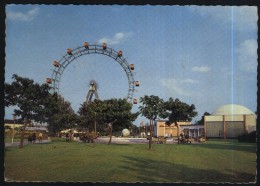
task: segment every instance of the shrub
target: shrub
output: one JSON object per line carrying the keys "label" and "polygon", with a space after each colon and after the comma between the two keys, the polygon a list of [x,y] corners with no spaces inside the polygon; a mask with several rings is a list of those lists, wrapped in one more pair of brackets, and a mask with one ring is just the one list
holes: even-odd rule
{"label": "shrub", "polygon": [[241,142],[245,142],[256,143],[256,131],[252,131],[254,132],[251,132],[247,134],[245,134],[238,136],[238,141]]}

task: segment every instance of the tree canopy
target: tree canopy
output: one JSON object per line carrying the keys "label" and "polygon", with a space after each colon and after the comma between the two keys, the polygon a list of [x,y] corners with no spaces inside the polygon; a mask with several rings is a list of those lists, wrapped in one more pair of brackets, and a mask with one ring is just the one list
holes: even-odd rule
{"label": "tree canopy", "polygon": [[93,129],[94,122],[96,121],[97,123],[97,128],[104,131],[107,126],[108,123],[113,123],[113,126],[114,130],[122,130],[123,128],[127,128],[132,125],[132,121],[133,121],[137,118],[138,114],[139,113],[132,113],[131,111],[132,107],[132,103],[128,103],[126,99],[111,99],[107,100],[95,100],[92,102],[87,103],[89,104],[82,104],[81,107],[78,112],[80,116],[80,120],[81,126],[84,126]]}
{"label": "tree canopy", "polygon": [[164,103],[165,109],[166,109],[168,114],[170,124],[171,123],[181,121],[191,121],[193,117],[195,117],[197,114],[198,113],[194,110],[196,109],[194,104],[189,105],[186,103],[182,102],[178,99],[174,99],[170,97],[169,100]]}
{"label": "tree canopy", "polygon": [[204,112],[203,116],[201,118],[197,123],[199,125],[204,125],[204,116],[207,116],[212,115],[210,113],[206,112]]}
{"label": "tree canopy", "polygon": [[71,128],[75,127],[79,120],[77,115],[74,111],[71,106],[71,103],[67,101],[61,96],[57,94],[51,94],[45,106],[46,107],[45,114],[45,121],[49,122],[48,123],[48,129],[53,132],[55,133],[63,129]]}
{"label": "tree canopy", "polygon": [[28,78],[24,78],[14,74],[12,78],[14,80],[11,84],[5,83],[5,106],[7,107],[12,106],[16,106],[19,108],[14,110],[14,113],[19,116],[20,116],[23,121],[26,117],[29,121],[33,119],[37,121],[41,121],[42,117],[42,113],[44,113],[44,104],[48,98],[49,94],[49,91],[50,87],[46,84],[39,85],[39,84]]}
{"label": "tree canopy", "polygon": [[5,107],[13,106],[17,106],[19,108],[14,110],[14,112],[16,115],[21,117],[21,120],[25,121],[25,119],[31,120],[35,120],[37,122],[48,122],[48,126],[49,130],[55,132],[72,125],[75,124],[77,117],[72,108],[69,102],[65,101],[60,95],[56,94],[49,94],[50,87],[45,83],[41,85],[35,82],[31,79],[22,77],[15,74],[12,76],[13,80],[12,84],[5,83]]}
{"label": "tree canopy", "polygon": [[157,118],[157,116],[164,118],[165,118],[166,115],[165,114],[164,102],[163,99],[162,99],[157,96],[152,95],[150,96],[145,95],[145,96],[140,98],[140,103],[142,103],[141,107],[140,105],[139,108],[142,116],[143,116],[150,120]]}
{"label": "tree canopy", "polygon": [[142,104],[139,108],[142,116],[143,116],[150,120],[150,130],[149,145],[149,149],[151,149],[152,139],[152,126],[153,120],[154,120],[158,117],[156,116],[162,117],[166,117],[164,103],[163,99],[162,99],[157,96],[152,95],[150,96],[145,95],[145,96],[140,98],[140,103],[142,103]]}

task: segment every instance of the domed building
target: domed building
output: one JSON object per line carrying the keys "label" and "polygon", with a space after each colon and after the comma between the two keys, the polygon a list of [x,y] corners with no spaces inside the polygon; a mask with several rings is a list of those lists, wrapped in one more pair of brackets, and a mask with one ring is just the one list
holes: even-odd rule
{"label": "domed building", "polygon": [[229,105],[224,105],[216,109],[212,114],[208,116],[204,116],[204,128],[206,137],[211,138],[235,138],[242,134],[249,133],[256,130],[256,114],[247,108],[241,105],[233,104],[227,104]]}

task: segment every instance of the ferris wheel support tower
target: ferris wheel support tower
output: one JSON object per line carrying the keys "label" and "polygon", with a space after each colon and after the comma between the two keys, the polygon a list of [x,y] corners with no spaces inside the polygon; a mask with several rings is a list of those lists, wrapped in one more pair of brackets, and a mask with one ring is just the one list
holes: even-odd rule
{"label": "ferris wheel support tower", "polygon": [[93,96],[94,94],[95,96],[96,97],[94,98],[99,99],[98,93],[97,90],[97,85],[95,81],[91,81],[90,84],[90,86],[87,94],[85,103],[87,104],[88,103],[92,100]]}

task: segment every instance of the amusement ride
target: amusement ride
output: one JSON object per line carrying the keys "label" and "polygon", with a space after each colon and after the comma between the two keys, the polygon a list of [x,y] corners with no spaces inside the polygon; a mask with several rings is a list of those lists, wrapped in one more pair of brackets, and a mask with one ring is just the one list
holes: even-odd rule
{"label": "amusement ride", "polygon": [[[88,42],[84,42],[83,45],[74,49],[68,48],[65,55],[63,55],[61,59],[58,61],[53,61],[54,70],[53,68],[52,73],[52,74],[51,78],[46,78],[46,83],[51,85],[52,94],[56,92],[59,93],[59,87],[61,80],[62,75],[67,66],[71,63],[76,59],[82,56],[93,54],[99,55],[103,55],[107,56],[111,58],[121,66],[125,72],[126,75],[128,80],[128,92],[126,97],[127,101],[137,105],[138,101],[134,96],[135,88],[140,86],[140,82],[135,80],[134,75],[134,71],[135,67],[134,64],[128,64],[127,60],[123,57],[123,53],[122,50],[116,51],[113,49],[108,47],[106,42],[101,45],[97,45],[99,44],[90,45]],[[97,91],[97,85],[95,81],[91,80],[89,85],[89,89],[86,98],[86,102],[88,102],[92,100],[94,94],[96,99],[100,99],[99,98]]]}

